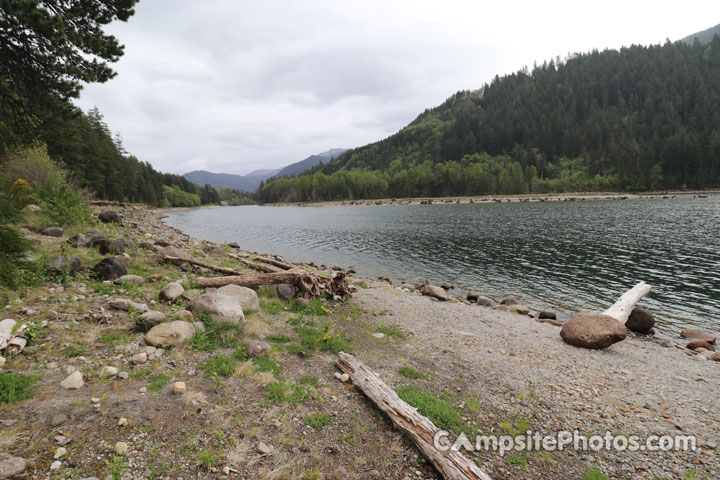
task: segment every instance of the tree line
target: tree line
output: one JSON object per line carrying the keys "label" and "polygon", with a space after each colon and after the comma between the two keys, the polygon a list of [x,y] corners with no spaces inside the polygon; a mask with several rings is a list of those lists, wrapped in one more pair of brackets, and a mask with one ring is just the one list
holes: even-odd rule
{"label": "tree line", "polygon": [[423,196],[559,192],[583,190],[632,190],[704,188],[720,186],[720,39],[717,35],[709,42],[679,42],[576,54],[564,60],[557,59],[495,79],[477,91],[460,91],[438,107],[424,111],[415,121],[385,140],[348,151],[327,164],[319,166],[298,177],[271,180],[260,189],[261,202],[329,200],[397,196]]}

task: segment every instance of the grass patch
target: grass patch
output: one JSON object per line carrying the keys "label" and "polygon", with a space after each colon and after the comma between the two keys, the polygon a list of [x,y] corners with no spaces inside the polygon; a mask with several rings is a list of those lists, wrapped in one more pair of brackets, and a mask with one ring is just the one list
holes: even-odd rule
{"label": "grass patch", "polygon": [[413,386],[402,386],[396,389],[396,391],[399,397],[417,409],[423,415],[427,417],[439,428],[456,432],[463,431],[464,423],[460,416],[458,411],[446,400],[436,398],[426,390],[421,389]]}
{"label": "grass patch", "polygon": [[276,299],[280,297],[278,297],[276,288],[266,287],[268,286],[262,286],[264,287],[259,287],[256,293],[259,298],[265,298]]}
{"label": "grass patch", "polygon": [[302,401],[311,398],[312,388],[305,385],[298,385],[282,381],[279,382],[274,382],[267,385],[265,395],[267,399],[276,404],[283,403],[289,403],[293,405],[297,405]]}
{"label": "grass patch", "polygon": [[297,381],[298,384],[309,386],[316,388],[320,387],[319,386],[319,378],[316,376],[306,375],[298,378]]}
{"label": "grass patch", "polygon": [[336,354],[342,351],[350,351],[349,341],[339,334],[333,335],[329,333],[330,325],[326,324],[322,330],[312,326],[300,326],[295,328],[300,338],[300,343],[307,353],[313,352],[318,349]]}
{"label": "grass patch", "polygon": [[0,404],[11,404],[31,397],[33,393],[33,384],[40,379],[36,376],[11,373],[0,373]]}
{"label": "grass patch", "polygon": [[254,357],[253,363],[259,371],[268,372],[272,372],[278,378],[282,373],[280,368],[275,361],[274,361],[266,355]]}
{"label": "grass patch", "polygon": [[69,346],[71,347],[67,347],[64,351],[65,355],[69,357],[77,357],[83,355],[84,355],[85,351],[86,351],[84,347],[80,346]]}
{"label": "grass patch", "polygon": [[148,384],[147,389],[152,392],[160,392],[167,383],[171,380],[170,376],[164,373],[156,373],[149,376],[148,379],[149,383]]}
{"label": "grass patch", "polygon": [[238,361],[231,356],[223,355],[216,355],[216,356],[208,359],[199,366],[204,370],[205,370],[207,375],[217,380],[220,377],[229,377],[234,373],[237,367]]}
{"label": "grass patch", "polygon": [[274,315],[280,314],[288,311],[287,307],[278,301],[268,300],[262,300],[258,303],[260,303],[260,309],[264,312],[269,314]]}
{"label": "grass patch", "polygon": [[[586,467],[582,474],[582,480],[611,480],[611,478],[603,473],[601,470],[595,467],[591,468],[590,467]],[[689,478],[685,480],[690,480]]]}
{"label": "grass patch", "polygon": [[274,334],[267,337],[266,337],[268,341],[270,341],[276,343],[288,343],[294,340],[293,338],[287,335],[281,334]]}
{"label": "grass patch", "polygon": [[428,376],[417,371],[410,367],[405,366],[398,368],[398,373],[403,376],[409,379],[427,379]]}
{"label": "grass patch", "polygon": [[502,422],[500,426],[507,434],[514,438],[515,437],[525,435],[527,431],[531,428],[529,421],[525,418],[521,416],[517,416],[514,423],[506,422]]}
{"label": "grass patch", "polygon": [[380,325],[375,328],[375,331],[399,339],[405,338],[406,334],[398,330],[396,326],[392,326]]}
{"label": "grass patch", "polygon": [[125,339],[125,335],[118,333],[108,333],[98,338],[96,342],[103,344],[114,344],[119,343]]}
{"label": "grass patch", "polygon": [[514,465],[520,468],[521,469],[526,469],[527,467],[527,461],[522,457],[513,455],[509,455],[505,458],[509,464]]}
{"label": "grass patch", "polygon": [[313,298],[309,300],[307,305],[301,305],[295,300],[291,301],[290,307],[293,312],[300,313],[307,315],[316,316],[324,316],[328,315],[333,312],[326,307],[325,307],[320,299],[316,298]]}
{"label": "grass patch", "polygon": [[221,460],[220,456],[216,454],[213,450],[209,449],[204,449],[198,453],[196,458],[197,464],[206,469],[211,469],[215,467]]}
{"label": "grass patch", "polygon": [[330,415],[323,413],[317,413],[302,417],[305,424],[313,427],[319,430],[334,423],[334,419]]}
{"label": "grass patch", "polygon": [[187,342],[193,349],[203,351],[214,351],[221,348],[239,348],[239,342],[238,337],[242,332],[242,326],[228,323],[215,322],[208,314],[199,314],[197,319],[203,323],[205,327],[204,331],[200,330],[191,338]]}

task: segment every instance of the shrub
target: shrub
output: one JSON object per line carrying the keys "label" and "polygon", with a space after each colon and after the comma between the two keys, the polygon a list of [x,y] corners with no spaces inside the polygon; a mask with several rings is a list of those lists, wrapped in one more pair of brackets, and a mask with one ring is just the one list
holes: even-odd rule
{"label": "shrub", "polygon": [[275,375],[279,377],[281,374],[281,370],[277,363],[275,362],[266,355],[254,357],[253,362],[259,371],[271,372]]}
{"label": "shrub", "polygon": [[217,355],[209,359],[208,359],[199,366],[206,371],[207,375],[215,379],[222,377],[230,377],[236,370],[238,361],[231,356],[223,355]]}
{"label": "shrub", "polygon": [[30,249],[32,245],[11,225],[22,219],[21,209],[29,202],[30,185],[21,178],[11,184],[4,181],[0,182],[0,285],[15,287],[22,283],[22,271],[31,267],[31,263],[25,258],[24,253]]}
{"label": "shrub", "polygon": [[32,397],[32,385],[40,379],[35,376],[12,373],[0,373],[0,404],[10,404]]}
{"label": "shrub", "polygon": [[228,323],[216,322],[207,314],[200,314],[197,319],[205,325],[205,331],[198,331],[192,338],[187,341],[195,350],[208,351],[214,351],[220,348],[226,347],[231,348],[239,348],[239,342],[237,337],[241,332],[242,326]]}
{"label": "shrub", "polygon": [[286,402],[295,405],[306,399],[310,398],[311,388],[306,386],[292,384],[284,381],[269,383],[266,388],[266,398],[274,403],[282,403]]}
{"label": "shrub", "polygon": [[303,417],[304,423],[315,428],[319,430],[334,423],[334,419],[330,415],[323,413],[316,413]]}
{"label": "shrub", "polygon": [[396,389],[398,396],[407,403],[418,409],[419,413],[427,417],[439,428],[458,432],[462,431],[464,424],[459,414],[456,410],[448,401],[436,398],[427,391],[413,386],[403,386]]}

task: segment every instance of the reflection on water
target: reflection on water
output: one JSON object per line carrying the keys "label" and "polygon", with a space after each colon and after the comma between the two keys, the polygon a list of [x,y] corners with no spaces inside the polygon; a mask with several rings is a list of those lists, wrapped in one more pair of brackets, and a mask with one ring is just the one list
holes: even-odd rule
{"label": "reflection on water", "polygon": [[699,197],[602,201],[447,205],[315,207],[266,207],[250,206],[170,212],[167,223],[197,238],[220,242],[237,242],[246,250],[274,253],[295,261],[307,261],[355,268],[360,276],[390,275],[394,280],[413,282],[425,280],[455,284],[458,294],[471,287],[496,297],[512,294],[522,297],[533,308],[554,308],[567,313],[576,310],[601,311],[640,279],[653,285],[653,290],[640,304],[660,317],[659,331],[674,335],[679,327],[692,326],[713,330],[720,312],[720,196]]}

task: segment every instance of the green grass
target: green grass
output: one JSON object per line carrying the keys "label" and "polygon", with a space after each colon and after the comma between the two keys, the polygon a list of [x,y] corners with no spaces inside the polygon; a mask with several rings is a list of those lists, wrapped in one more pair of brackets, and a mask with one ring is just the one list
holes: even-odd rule
{"label": "green grass", "polygon": [[327,414],[318,412],[304,417],[303,418],[304,423],[317,429],[320,430],[327,426],[334,424],[334,418]]}
{"label": "green grass", "polygon": [[316,316],[325,316],[330,314],[331,310],[324,306],[321,300],[317,298],[313,298],[309,300],[308,305],[304,306],[300,304],[295,300],[291,301],[290,307],[293,312],[300,313],[307,315]]}
{"label": "green grass", "polygon": [[282,373],[280,367],[271,359],[266,355],[254,357],[253,363],[259,371],[272,372],[275,376],[279,377]]}
{"label": "green grass", "polygon": [[33,393],[33,384],[41,378],[36,376],[11,373],[0,373],[0,404],[11,404],[31,397]]}
{"label": "green grass", "polygon": [[64,351],[65,355],[69,357],[77,357],[85,354],[85,348],[81,346],[69,346],[71,347],[67,347]]}
{"label": "green grass", "polygon": [[268,335],[267,340],[276,343],[286,343],[290,342],[294,340],[294,338],[287,335],[281,334]]}
{"label": "green grass", "polygon": [[109,333],[102,336],[97,339],[98,343],[105,344],[114,344],[119,343],[125,339],[125,335],[118,333]]}
{"label": "green grass", "polygon": [[156,392],[160,392],[167,383],[171,380],[170,376],[164,373],[154,373],[148,377],[149,382],[147,388],[149,391]]}
{"label": "green grass", "polygon": [[111,477],[112,480],[121,480],[123,473],[127,471],[127,465],[126,467],[125,457],[118,455],[113,455],[108,466],[110,471]]}
{"label": "green grass", "polygon": [[240,344],[238,339],[242,332],[242,326],[228,323],[215,322],[209,315],[203,314],[199,314],[196,319],[205,325],[205,331],[199,331],[191,338],[187,341],[194,350],[205,351],[214,351],[221,348],[237,348]]}
{"label": "green grass", "polygon": [[293,405],[297,405],[302,401],[311,398],[312,389],[308,386],[289,383],[284,381],[274,382],[267,385],[265,395],[268,400],[275,404],[284,403],[289,403]]}
{"label": "green grass", "polygon": [[231,356],[223,355],[217,355],[214,357],[210,358],[203,362],[200,366],[201,369],[205,370],[207,375],[215,379],[219,379],[219,377],[229,377],[234,373],[237,367],[238,361]]}
{"label": "green grass", "polygon": [[215,467],[221,460],[221,457],[214,452],[213,450],[209,449],[204,449],[198,453],[196,458],[197,464],[206,469],[210,469]]}
{"label": "green grass", "polygon": [[512,455],[508,455],[506,458],[507,462],[520,468],[521,469],[526,469],[527,467],[527,462],[523,457]]}
{"label": "green grass", "polygon": [[410,367],[405,366],[398,368],[398,373],[403,376],[409,379],[427,379],[428,376],[417,371]]}
{"label": "green grass", "polygon": [[276,288],[267,287],[263,286],[263,287],[258,288],[257,292],[256,292],[258,297],[261,298],[266,298],[277,299],[278,297]]}
{"label": "green grass", "polygon": [[527,431],[531,428],[529,421],[525,418],[521,416],[518,416],[514,423],[506,422],[502,422],[500,425],[503,430],[510,436],[515,437],[525,435]]}
{"label": "green grass", "polygon": [[345,337],[338,334],[333,335],[329,332],[330,326],[327,324],[322,330],[312,326],[300,326],[295,328],[300,338],[300,343],[307,353],[313,352],[318,349],[336,354],[342,351],[349,351],[350,347],[349,343]]}
{"label": "green grass", "polygon": [[260,307],[262,311],[269,314],[274,315],[280,314],[288,311],[287,307],[278,301],[268,300],[260,300]]}
{"label": "green grass", "polygon": [[439,428],[456,432],[463,431],[464,423],[459,413],[447,400],[435,398],[432,394],[425,390],[412,386],[401,386],[395,390],[400,398],[414,407],[423,415],[427,417]]}
{"label": "green grass", "polygon": [[[591,468],[590,467],[586,467],[582,474],[582,480],[611,480],[611,478],[603,473],[601,470],[595,467]],[[689,478],[685,480],[690,480]]]}
{"label": "green grass", "polygon": [[406,337],[405,334],[398,330],[396,326],[392,326],[380,325],[375,328],[375,331],[396,338],[401,339]]}
{"label": "green grass", "polygon": [[298,378],[297,381],[298,384],[310,386],[316,388],[320,387],[319,386],[319,378],[316,376],[306,375]]}

